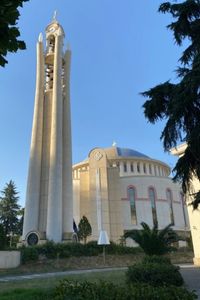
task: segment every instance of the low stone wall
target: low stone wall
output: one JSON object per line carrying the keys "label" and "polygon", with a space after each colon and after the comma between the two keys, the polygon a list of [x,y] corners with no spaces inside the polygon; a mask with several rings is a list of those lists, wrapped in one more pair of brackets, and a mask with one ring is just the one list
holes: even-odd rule
{"label": "low stone wall", "polygon": [[17,267],[20,265],[21,258],[21,254],[20,251],[0,251],[0,269],[16,268]]}

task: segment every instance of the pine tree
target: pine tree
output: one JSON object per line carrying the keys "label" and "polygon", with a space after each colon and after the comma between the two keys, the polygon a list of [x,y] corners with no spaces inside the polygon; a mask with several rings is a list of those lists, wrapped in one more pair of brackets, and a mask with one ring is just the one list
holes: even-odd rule
{"label": "pine tree", "polygon": [[25,208],[21,208],[18,212],[18,218],[19,216],[18,224],[18,228],[17,230],[19,235],[22,235],[23,228],[24,216]]}
{"label": "pine tree", "polygon": [[[174,170],[174,180],[182,183],[182,187],[184,192],[188,191],[192,194],[192,179],[194,175],[200,180],[200,0],[188,0],[178,4],[167,2],[160,5],[159,12],[164,13],[170,13],[175,21],[167,26],[173,33],[176,42],[180,47],[185,39],[189,42],[188,47],[184,50],[179,60],[180,64],[176,71],[178,83],[173,83],[167,81],[152,88],[141,94],[148,99],[143,105],[145,117],[153,124],[160,120],[167,121],[161,134],[161,138],[165,151],[169,151],[171,147],[175,147],[181,142],[187,142],[187,148],[184,155],[178,160]],[[193,207],[197,208],[200,201],[200,191],[194,195]]]}
{"label": "pine tree", "polygon": [[6,234],[4,228],[2,224],[0,224],[0,250],[2,250],[6,247],[7,243],[7,239]]}
{"label": "pine tree", "polygon": [[29,1],[27,0],[1,0],[0,3],[0,21],[1,19],[0,28],[0,65],[4,67],[7,62],[8,61],[4,58],[6,57],[8,52],[17,52],[18,49],[25,49],[26,47],[25,42],[17,39],[20,35],[20,33],[18,27],[16,27],[20,14],[19,11],[19,7],[23,7],[23,2]]}
{"label": "pine tree", "polygon": [[19,199],[14,182],[11,180],[10,182],[6,184],[5,188],[1,192],[2,196],[0,198],[0,224],[2,224],[6,235],[15,234],[19,233],[18,232],[18,227],[19,221],[18,216],[20,208],[20,205],[18,205],[18,201]]}
{"label": "pine tree", "polygon": [[92,229],[90,224],[86,216],[83,216],[80,221],[78,227],[78,237],[79,239],[84,241],[84,244],[86,244],[87,238],[89,236],[92,234]]}

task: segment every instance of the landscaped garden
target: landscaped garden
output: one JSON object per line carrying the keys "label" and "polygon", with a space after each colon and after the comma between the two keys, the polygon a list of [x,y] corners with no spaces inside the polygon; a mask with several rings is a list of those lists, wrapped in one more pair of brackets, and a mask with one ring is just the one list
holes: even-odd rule
{"label": "landscaped garden", "polygon": [[[0,283],[0,299],[5,300],[41,299],[56,300],[62,300],[66,299],[77,300],[85,299],[90,300],[107,300],[127,300],[131,299],[140,300],[168,299],[173,300],[189,300],[197,299],[196,295],[185,288],[183,279],[179,271],[179,267],[173,265],[171,261],[180,262],[176,259],[182,257],[182,262],[192,258],[192,253],[185,249],[176,254],[175,248],[170,245],[179,238],[172,229],[170,225],[159,231],[156,224],[151,230],[148,225],[143,223],[143,230],[129,232],[124,236],[133,238],[141,246],[136,248],[123,246],[112,243],[106,247],[106,261],[104,262],[102,254],[102,246],[97,245],[97,242],[90,242],[86,244],[75,243],[67,244],[56,244],[52,242],[32,247],[21,247],[22,261],[22,266],[15,270],[15,274],[57,271],[61,271],[73,269],[83,269],[127,266],[128,270],[117,270],[87,273],[83,274],[66,276],[63,278],[54,277],[56,278],[46,279]],[[0,276],[6,275],[5,271],[1,271]],[[7,274],[13,274],[13,271],[7,271]]]}
{"label": "landscaped garden", "polygon": [[0,283],[0,300],[22,300],[26,299],[35,300],[45,299],[52,300],[60,300],[64,299],[79,300],[83,299],[92,300],[100,299],[127,300],[131,299],[140,300],[150,300],[158,299],[169,300],[177,299],[184,300],[196,299],[195,293],[190,293],[182,286],[183,282],[177,267],[175,267],[167,260],[154,257],[150,259],[145,258],[142,262],[136,264],[127,270],[107,271],[97,272],[75,275],[69,275],[62,278],[58,277],[53,278],[25,280],[21,281]]}

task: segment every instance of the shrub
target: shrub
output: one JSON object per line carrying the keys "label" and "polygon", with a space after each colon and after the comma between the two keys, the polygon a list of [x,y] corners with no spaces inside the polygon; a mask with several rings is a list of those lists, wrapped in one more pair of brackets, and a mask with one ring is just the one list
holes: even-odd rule
{"label": "shrub", "polygon": [[156,263],[152,263],[148,262],[150,263],[139,263],[133,266],[129,267],[126,273],[127,283],[130,284],[142,282],[140,283],[146,283],[155,286],[171,285],[180,286],[183,284],[183,279],[180,273],[179,272],[179,267],[177,267],[171,264],[161,263],[162,264]]}
{"label": "shrub", "polygon": [[59,244],[56,244],[52,241],[47,241],[45,244],[36,246],[36,248],[38,252],[38,254],[41,254],[45,256],[46,258],[53,259],[57,257],[58,250]]}
{"label": "shrub", "polygon": [[176,232],[171,228],[173,224],[170,224],[161,230],[158,230],[158,223],[154,224],[153,228],[151,229],[147,223],[143,222],[142,221],[141,225],[143,229],[141,230],[133,230],[127,231],[124,235],[125,238],[130,238],[132,239],[142,248],[146,255],[162,255],[176,250],[177,249],[171,246],[180,239]]}
{"label": "shrub", "polygon": [[26,263],[30,261],[37,261],[39,257],[38,251],[37,251],[36,247],[27,247],[23,246],[21,249],[21,257],[22,263]]}
{"label": "shrub", "polygon": [[112,283],[103,281],[99,282],[93,282],[83,281],[85,282],[70,281],[65,279],[60,282],[56,289],[54,299],[57,300],[71,299],[72,300],[97,300],[95,299],[102,300],[156,300],[160,299],[165,300],[190,300],[197,299],[196,295],[192,292],[188,292],[185,288],[175,287],[154,287],[149,285],[139,284],[133,285],[129,287],[125,285],[116,285]]}
{"label": "shrub", "polygon": [[159,264],[171,264],[171,262],[169,258],[168,257],[160,256],[155,256],[157,255],[149,256],[147,255],[143,258],[142,263],[146,264],[150,263]]}
{"label": "shrub", "polygon": [[[98,246],[97,241],[91,241],[84,245],[85,244],[77,243],[57,243],[57,244],[52,241],[48,241],[48,242],[42,245],[33,246],[26,247],[29,249],[34,248],[33,252],[34,252],[38,259],[39,255],[41,255],[49,259],[54,259],[58,257],[63,258],[67,258],[71,256],[79,257],[80,256],[96,256],[100,254],[102,254],[102,246]],[[111,241],[111,245],[106,246],[106,253],[115,255],[115,254],[119,255],[128,254],[135,254],[142,251],[139,247],[136,248],[119,245],[112,242]],[[23,261],[25,262],[29,262],[28,255]],[[22,258],[24,254],[22,250]],[[30,252],[32,251],[30,250],[26,250]],[[34,260],[31,257],[30,260]],[[36,254],[37,251],[37,256]]]}
{"label": "shrub", "polygon": [[141,250],[139,247],[129,247],[118,244],[115,243],[111,241],[110,244],[111,245],[106,246],[106,252],[109,254],[116,254],[120,255],[129,254],[135,254],[139,252],[140,254]]}

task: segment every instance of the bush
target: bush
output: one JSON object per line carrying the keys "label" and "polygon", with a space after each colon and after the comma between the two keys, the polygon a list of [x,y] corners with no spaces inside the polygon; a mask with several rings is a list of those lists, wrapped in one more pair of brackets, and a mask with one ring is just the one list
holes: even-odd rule
{"label": "bush", "polygon": [[171,262],[169,258],[168,257],[160,256],[152,255],[154,256],[147,256],[147,255],[143,258],[142,263],[146,264],[150,263],[159,264],[171,264]]}
{"label": "bush", "polygon": [[47,258],[50,259],[55,259],[57,256],[59,245],[60,244],[56,244],[52,241],[47,241],[46,243],[42,245],[36,246],[36,248],[38,252],[38,254],[43,255]]}
{"label": "bush", "polygon": [[119,255],[130,254],[135,254],[140,253],[143,251],[138,247],[129,247],[114,243],[115,242],[110,242],[110,245],[106,246],[106,252],[109,254],[115,254]]}
{"label": "bush", "polygon": [[39,255],[36,247],[27,247],[23,246],[21,249],[21,255],[22,263],[26,263],[30,261],[37,261],[39,257]]}
{"label": "bush", "polygon": [[156,300],[160,299],[165,300],[190,300],[197,299],[196,295],[192,292],[188,292],[185,288],[175,287],[154,287],[149,285],[139,284],[132,286],[128,287],[125,285],[116,285],[112,283],[102,281],[100,282],[93,282],[83,281],[85,282],[70,281],[65,279],[57,286],[54,299],[57,300],[62,300],[66,299],[75,300],[97,300],[95,299],[102,300]]}
{"label": "bush", "polygon": [[129,267],[126,273],[127,282],[128,284],[132,284],[141,282],[142,283],[146,283],[155,286],[173,285],[177,286],[181,286],[183,283],[183,279],[180,273],[179,272],[179,267],[177,267],[171,264],[161,263],[162,264],[156,263],[152,263],[148,262],[150,263],[139,263],[133,266]]}
{"label": "bush", "polygon": [[[48,241],[48,242],[42,245],[34,246],[30,246],[25,249],[33,249],[32,253],[33,252],[35,256],[35,258],[33,259],[32,259],[31,255],[29,260],[29,258],[26,253],[31,253],[31,250],[27,250],[25,253],[23,249],[21,253],[22,255],[22,262],[26,262],[33,260],[37,260],[35,259],[39,257],[40,254],[48,259],[54,259],[58,257],[61,258],[67,258],[71,256],[79,257],[80,256],[96,256],[100,254],[102,254],[102,246],[98,246],[97,241],[91,241],[84,245],[80,243],[57,243],[57,244],[52,241]],[[115,254],[119,255],[128,254],[135,254],[141,251],[139,247],[138,248],[128,247],[116,244],[112,242],[111,241],[111,245],[106,246],[106,253],[115,255]],[[23,258],[24,254],[27,257]],[[21,248],[24,249],[24,247]]]}

